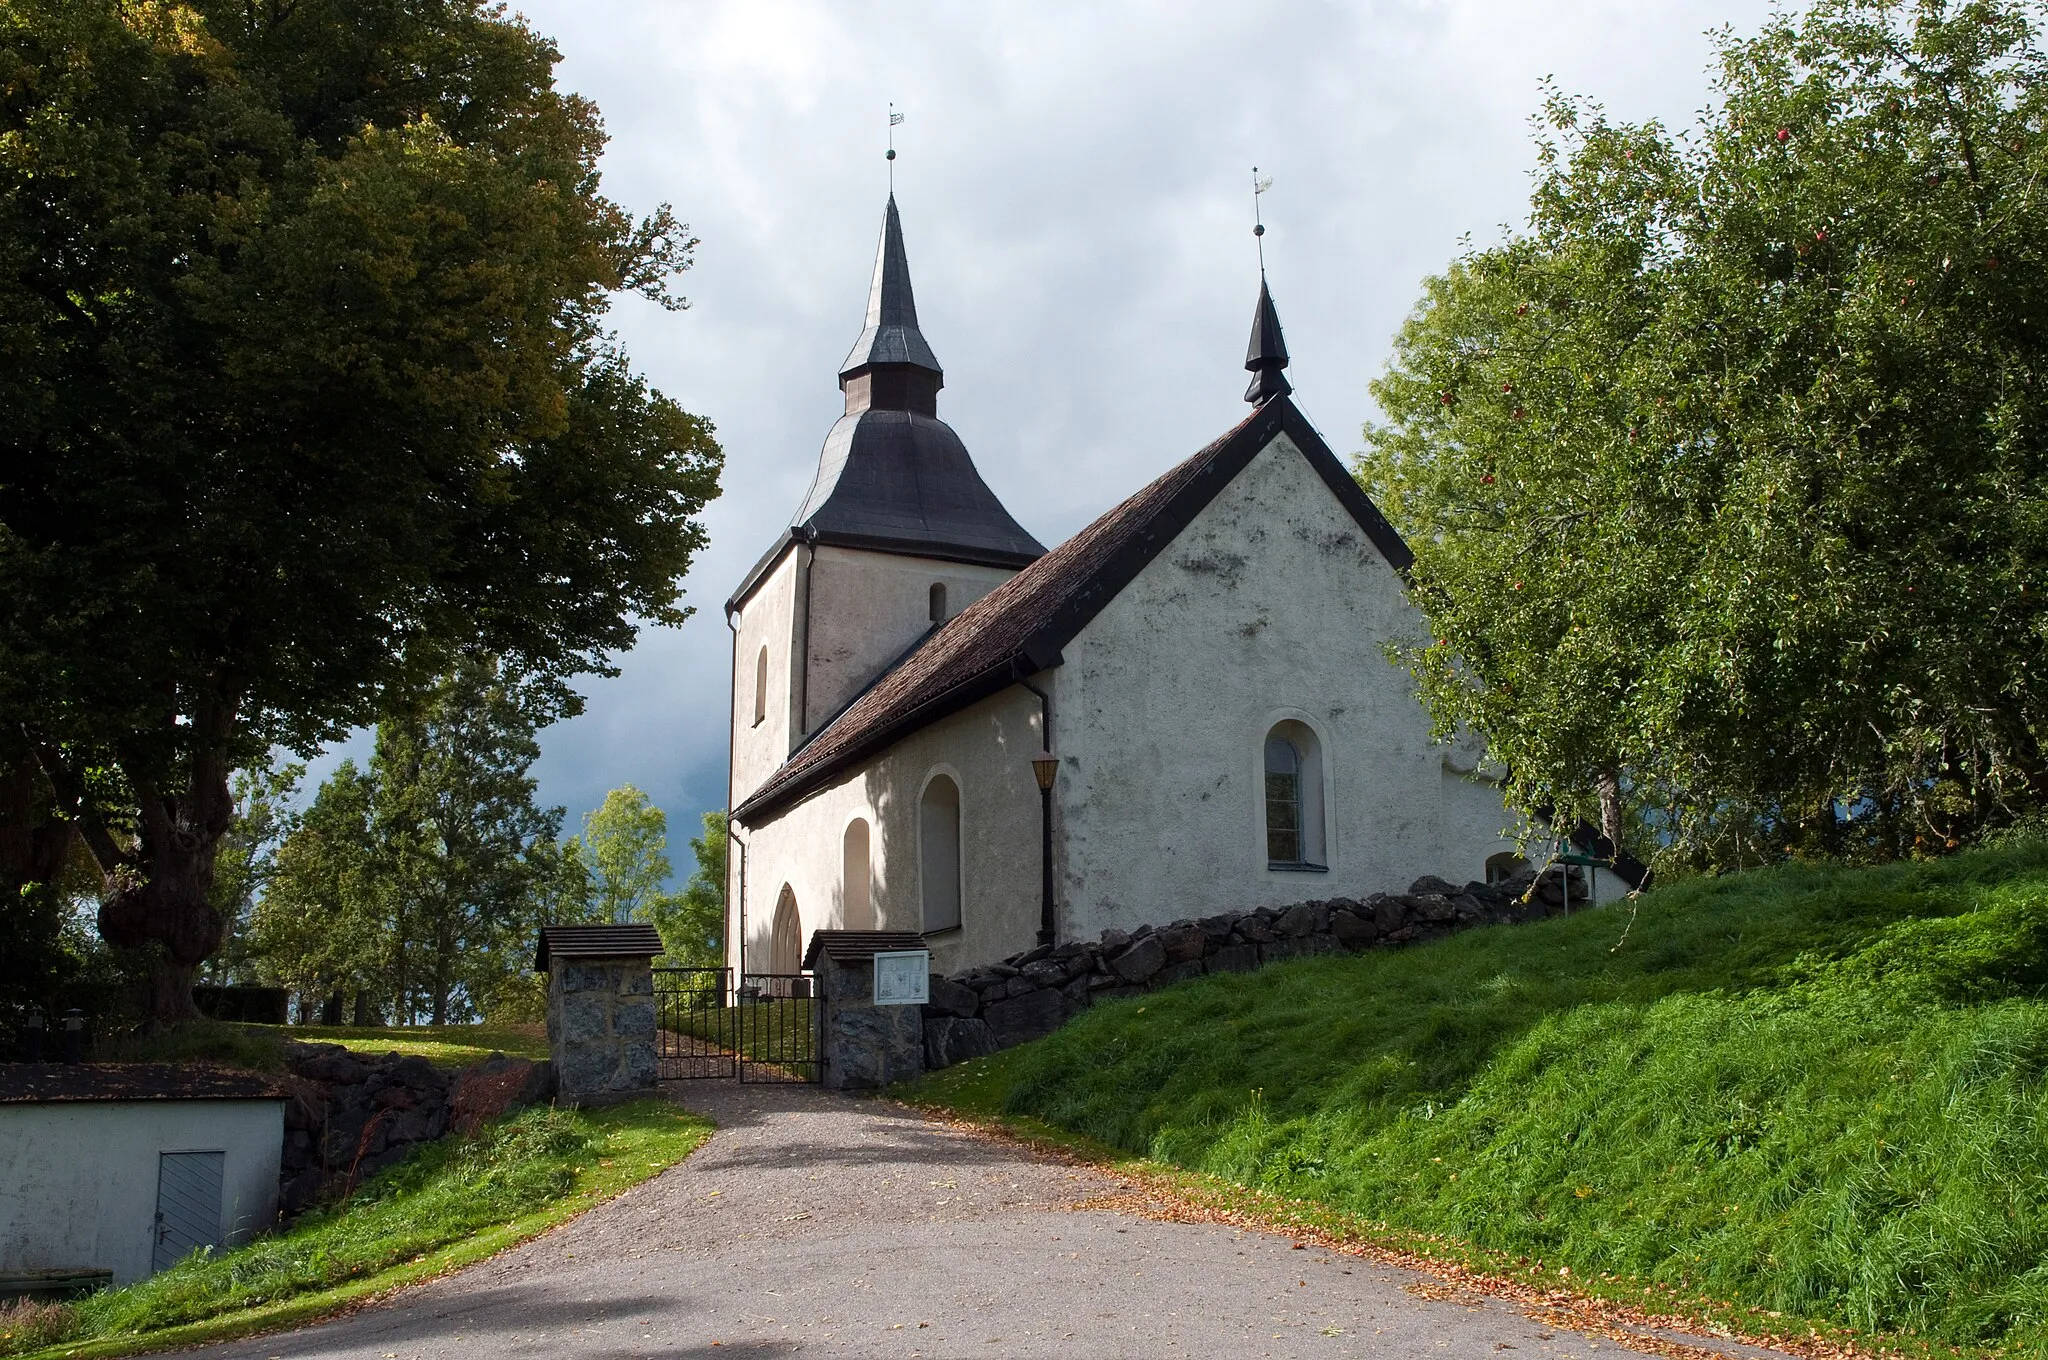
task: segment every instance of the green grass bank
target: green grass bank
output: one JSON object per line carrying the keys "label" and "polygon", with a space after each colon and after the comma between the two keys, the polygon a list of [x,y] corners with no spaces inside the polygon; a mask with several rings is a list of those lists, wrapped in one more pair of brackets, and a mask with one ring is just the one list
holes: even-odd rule
{"label": "green grass bank", "polygon": [[274,1072],[284,1067],[283,1046],[286,1042],[335,1043],[368,1057],[392,1052],[425,1058],[437,1066],[454,1069],[484,1060],[495,1053],[538,1060],[550,1057],[544,1027],[538,1024],[378,1027],[286,1026],[198,1021],[167,1032],[118,1036],[107,1041],[93,1053],[95,1062],[207,1062]]}
{"label": "green grass bank", "polygon": [[912,1096],[972,1112],[1029,1116],[1111,1146],[1383,1223],[1598,1276],[1607,1273],[1785,1313],[1942,1342],[2048,1353],[2048,846],[2028,846],[1875,869],[1785,868],[1673,886],[1624,905],[1531,925],[1489,928],[1412,950],[1300,960],[1249,975],[1218,975],[1094,1009],[1046,1040],[927,1078]]}
{"label": "green grass bank", "polygon": [[453,1137],[432,1144],[368,1182],[343,1204],[305,1214],[289,1230],[219,1255],[199,1254],[146,1280],[66,1305],[0,1309],[0,1356],[75,1357],[122,1355],[220,1340],[301,1323],[361,1298],[466,1265],[523,1241],[678,1162],[710,1136],[711,1124],[666,1102],[649,1100],[592,1112],[533,1107],[467,1138]]}

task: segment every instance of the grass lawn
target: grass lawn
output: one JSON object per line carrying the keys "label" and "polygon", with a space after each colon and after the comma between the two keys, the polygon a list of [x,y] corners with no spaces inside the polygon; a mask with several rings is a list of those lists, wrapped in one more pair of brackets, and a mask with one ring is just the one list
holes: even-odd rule
{"label": "grass lawn", "polygon": [[1475,931],[1415,950],[1302,960],[1248,975],[1219,975],[1096,1008],[1047,1040],[926,1078],[911,1096],[968,1113],[1027,1117],[1117,1149],[1392,1229],[1462,1243],[1504,1262],[1566,1270],[1596,1290],[1654,1287],[1944,1344],[2048,1351],[2048,876],[2048,845],[1867,870],[1794,867],[1677,885],[1626,905],[1535,924]]}
{"label": "grass lawn", "polygon": [[525,1025],[469,1025],[417,1026],[404,1028],[295,1026],[278,1029],[259,1027],[286,1037],[307,1042],[337,1043],[357,1052],[376,1056],[395,1051],[407,1056],[422,1056],[439,1066],[457,1068],[480,1061],[496,1053],[542,1061],[550,1056],[543,1024]]}
{"label": "grass lawn", "polygon": [[95,1054],[96,1061],[205,1061],[263,1070],[282,1069],[281,1040],[335,1043],[371,1057],[395,1051],[406,1056],[421,1056],[440,1067],[461,1068],[497,1053],[539,1060],[549,1056],[543,1025],[458,1025],[394,1027],[283,1026],[200,1021],[161,1034],[128,1036],[112,1041]]}
{"label": "grass lawn", "polygon": [[709,1122],[662,1101],[642,1101],[595,1112],[532,1108],[490,1127],[474,1138],[442,1140],[373,1179],[341,1206],[304,1215],[290,1230],[217,1256],[198,1255],[147,1280],[58,1309],[0,1310],[0,1355],[44,1359],[122,1355],[216,1341],[299,1324],[366,1296],[438,1275],[515,1245],[677,1163],[712,1132]]}

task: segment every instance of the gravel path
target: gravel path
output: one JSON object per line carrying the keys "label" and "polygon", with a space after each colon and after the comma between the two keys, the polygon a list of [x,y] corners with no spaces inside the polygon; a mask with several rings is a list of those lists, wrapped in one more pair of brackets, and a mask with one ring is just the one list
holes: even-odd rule
{"label": "gravel path", "polygon": [[[717,1120],[721,1130],[689,1161],[524,1247],[328,1324],[206,1349],[207,1356],[404,1360],[439,1356],[632,1357],[1192,1357],[1483,1357],[1622,1356],[1615,1344],[1542,1325],[1499,1300],[1433,1301],[1410,1290],[1420,1277],[1329,1252],[1293,1249],[1289,1239],[1222,1226],[1166,1223],[1079,1205],[1126,1187],[1113,1177],[954,1130],[887,1103],[846,1099],[808,1087],[694,1083],[679,1098]],[[1772,1353],[1723,1344],[1715,1353],[1762,1357]]]}

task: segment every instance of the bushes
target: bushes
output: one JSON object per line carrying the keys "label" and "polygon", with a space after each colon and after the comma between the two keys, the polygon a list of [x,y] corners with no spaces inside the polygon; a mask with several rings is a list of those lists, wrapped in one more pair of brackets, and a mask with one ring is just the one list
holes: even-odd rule
{"label": "bushes", "polygon": [[1308,960],[1249,976],[1214,977],[1093,1011],[1049,1039],[998,1059],[1002,1104],[1118,1146],[1404,1227],[1599,1273],[1644,1277],[1772,1309],[1965,1343],[2048,1344],[2048,882],[2048,849],[2036,844],[1878,870],[1786,869],[1682,885],[1647,897],[1623,944],[1621,909],[1476,932],[1396,955]]}

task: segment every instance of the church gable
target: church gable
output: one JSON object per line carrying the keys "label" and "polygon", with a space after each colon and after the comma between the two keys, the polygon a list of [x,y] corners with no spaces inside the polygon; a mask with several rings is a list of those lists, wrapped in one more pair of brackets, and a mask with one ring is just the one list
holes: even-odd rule
{"label": "church gable", "polygon": [[[1154,918],[1161,902],[1205,902],[1226,890],[1231,901],[1276,904],[1408,880],[1441,870],[1443,834],[1438,794],[1440,759],[1408,677],[1382,654],[1387,639],[1412,635],[1421,626],[1401,577],[1302,446],[1278,430],[1064,647],[1056,705],[1064,821],[1066,908],[1077,932],[1132,928]],[[1280,849],[1268,842],[1262,757],[1276,735],[1289,745],[1298,793]]]}
{"label": "church gable", "polygon": [[1114,508],[1065,543],[961,613],[877,682],[734,811],[742,822],[770,816],[910,733],[1060,662],[1062,649],[1270,445],[1282,437],[1326,489],[1373,552],[1401,572],[1414,560],[1409,549],[1290,400],[1281,394],[1265,402],[1236,428]]}

